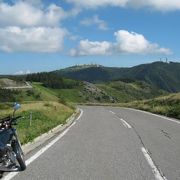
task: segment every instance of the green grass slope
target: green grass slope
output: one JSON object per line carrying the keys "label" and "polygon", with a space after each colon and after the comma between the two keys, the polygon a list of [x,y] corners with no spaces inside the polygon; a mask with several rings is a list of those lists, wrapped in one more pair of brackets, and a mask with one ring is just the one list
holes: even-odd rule
{"label": "green grass slope", "polygon": [[[56,89],[44,87],[41,83],[32,83],[36,86],[34,86],[37,90],[37,85],[39,89],[44,95],[44,91],[52,95],[50,96],[55,96],[60,102],[65,103],[76,103],[95,102],[112,102],[112,98],[109,96],[108,96],[106,92],[100,89],[94,85],[90,83],[87,84],[86,82],[81,82],[79,85],[74,88],[72,88],[66,89],[67,88],[60,89]],[[46,97],[45,99],[47,99]]]}
{"label": "green grass slope", "polygon": [[[23,116],[24,118],[18,121],[18,125],[17,128],[19,137],[20,135],[20,140],[22,144],[23,144],[27,143],[31,141],[35,138],[42,134],[59,125],[60,124],[65,124],[67,119],[74,111],[73,109],[57,102],[47,101],[49,102],[43,101],[45,102],[36,102],[22,103],[21,105],[21,109],[16,113]],[[12,108],[8,107],[6,108],[8,109],[1,110],[1,118],[6,116],[10,114],[12,114]],[[32,115],[32,119],[30,122],[30,112]]]}
{"label": "green grass slope", "polygon": [[[23,116],[24,118],[20,120],[17,127],[21,142],[24,144],[32,140],[42,134],[57,126],[57,125],[66,123],[66,119],[75,111],[74,107],[62,100],[61,97],[58,97],[56,92],[50,89],[43,86],[42,83],[32,82],[33,89],[20,89],[16,90],[12,89],[13,90],[7,89],[0,89],[0,110],[1,112],[0,119],[8,115],[12,115],[13,109],[12,111],[12,106],[14,102],[21,102],[21,109],[16,113]],[[30,122],[30,114],[32,114],[32,119]],[[12,81],[7,80],[10,82]]]}
{"label": "green grass slope", "polygon": [[116,102],[128,102],[136,100],[140,100],[153,98],[162,95],[167,94],[167,92],[158,89],[144,82],[139,81],[135,81],[128,83],[127,83],[120,81],[110,81],[112,82],[101,83],[96,85],[101,89],[102,89],[109,95],[115,98],[116,100]]}
{"label": "green grass slope", "polygon": [[153,99],[141,101],[136,101],[125,104],[121,104],[121,106],[131,107],[137,109],[139,109],[147,111],[158,114],[160,114],[171,117],[175,118],[180,119],[180,93],[174,93],[176,94],[172,94],[165,96],[160,97]]}
{"label": "green grass slope", "polygon": [[33,89],[28,89],[10,90],[0,89],[0,102],[11,102],[16,101],[20,102],[39,101],[54,101],[64,103],[64,104],[69,103],[97,103],[95,102],[104,103],[108,103],[115,102],[113,103],[122,102],[128,102],[132,101],[137,100],[147,99],[156,97],[165,93],[165,91],[160,90],[144,82],[138,81],[123,82],[121,81],[112,81],[103,83],[95,84],[63,78],[63,87],[60,83],[60,88],[56,88],[48,87],[41,82],[31,82]]}

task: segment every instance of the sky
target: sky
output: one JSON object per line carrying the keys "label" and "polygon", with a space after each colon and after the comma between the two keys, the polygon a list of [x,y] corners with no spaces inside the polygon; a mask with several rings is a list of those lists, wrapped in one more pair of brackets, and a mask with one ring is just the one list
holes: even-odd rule
{"label": "sky", "polygon": [[166,60],[180,62],[180,20],[180,0],[174,0],[87,0],[89,1],[81,0],[0,0],[0,74],[24,74],[36,72],[58,70],[70,66],[84,64],[100,64],[105,66],[124,67],[131,67],[139,64],[162,60]]}

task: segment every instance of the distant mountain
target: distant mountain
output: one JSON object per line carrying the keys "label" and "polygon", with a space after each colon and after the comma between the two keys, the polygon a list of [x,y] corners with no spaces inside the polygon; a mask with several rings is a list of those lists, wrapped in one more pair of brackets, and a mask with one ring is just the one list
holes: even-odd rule
{"label": "distant mountain", "polygon": [[120,80],[126,82],[134,80],[143,81],[144,81],[149,84],[158,88],[171,92],[179,92],[180,90],[180,63],[176,62],[171,62],[167,63],[158,61],[159,62],[155,62],[148,64],[144,64],[136,66],[129,68],[106,67],[105,67],[97,65],[91,65],[75,66],[68,68],[60,70],[54,72],[59,75],[70,78],[80,80],[91,82],[100,82],[107,81]]}

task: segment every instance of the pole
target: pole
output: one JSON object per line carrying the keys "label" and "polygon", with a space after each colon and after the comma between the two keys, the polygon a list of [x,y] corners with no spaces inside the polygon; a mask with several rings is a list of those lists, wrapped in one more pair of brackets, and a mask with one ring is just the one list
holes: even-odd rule
{"label": "pole", "polygon": [[30,127],[32,123],[32,112],[30,112]]}

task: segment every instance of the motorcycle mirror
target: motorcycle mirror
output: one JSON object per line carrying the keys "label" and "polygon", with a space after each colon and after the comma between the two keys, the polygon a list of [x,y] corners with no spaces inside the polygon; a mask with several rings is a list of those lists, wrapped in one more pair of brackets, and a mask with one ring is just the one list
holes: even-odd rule
{"label": "motorcycle mirror", "polygon": [[15,102],[13,107],[14,111],[16,111],[21,108],[21,105],[20,104]]}

